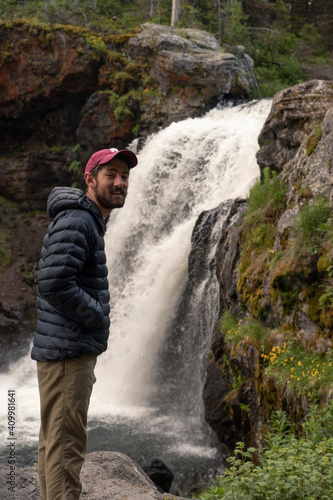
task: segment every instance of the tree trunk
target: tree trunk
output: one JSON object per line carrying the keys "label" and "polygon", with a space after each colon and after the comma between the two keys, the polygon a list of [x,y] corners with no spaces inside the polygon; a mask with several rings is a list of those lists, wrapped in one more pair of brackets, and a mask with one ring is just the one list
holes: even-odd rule
{"label": "tree trunk", "polygon": [[172,0],[172,7],[171,22],[171,26],[174,26],[175,24],[179,19],[179,0]]}
{"label": "tree trunk", "polygon": [[218,22],[218,38],[220,44],[222,39],[221,26],[221,1],[219,0],[217,0],[217,4]]}

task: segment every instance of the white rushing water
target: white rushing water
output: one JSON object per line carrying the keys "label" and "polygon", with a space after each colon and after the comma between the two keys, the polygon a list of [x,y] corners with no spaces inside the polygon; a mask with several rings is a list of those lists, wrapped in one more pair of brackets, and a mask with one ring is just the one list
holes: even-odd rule
{"label": "white rushing water", "polygon": [[246,196],[249,187],[258,176],[259,170],[255,157],[258,146],[257,138],[270,108],[270,100],[263,100],[252,104],[211,111],[204,117],[175,123],[149,138],[144,148],[139,154],[139,165],[131,171],[129,194],[124,208],[114,213],[106,239],[111,295],[111,340],[107,354],[102,356],[97,368],[97,376],[100,381],[94,390],[91,407],[91,412],[98,412],[103,405],[139,406],[148,404],[151,393],[155,389],[152,378],[152,370],[167,327],[180,296],[187,277],[187,259],[190,249],[191,233],[197,218],[202,211],[212,209],[226,199]]}
{"label": "white rushing water", "polygon": [[[92,396],[90,410],[90,437],[91,449],[99,449],[105,438],[98,438],[96,429],[107,427],[108,423],[121,426],[126,418],[130,419],[131,425],[140,429],[140,425],[149,414],[149,431],[146,424],[144,432],[149,434],[162,433],[170,442],[164,445],[181,455],[194,454],[203,457],[210,453],[202,442],[192,441],[189,433],[192,424],[174,420],[172,415],[158,415],[152,401],[156,402],[156,392],[161,390],[155,383],[156,360],[163,345],[166,331],[172,320],[187,279],[187,262],[191,241],[191,235],[195,222],[202,211],[212,209],[225,200],[246,196],[251,185],[260,173],[255,157],[258,146],[257,138],[271,107],[271,100],[262,100],[238,106],[212,110],[201,118],[189,119],[173,124],[149,138],[139,154],[139,165],[131,171],[128,197],[124,208],[112,214],[106,237],[106,242],[111,298],[111,332],[108,351],[99,357],[96,372],[97,379]],[[4,449],[7,437],[7,391],[15,388],[17,404],[17,437],[20,444],[34,450],[37,446],[39,421],[39,403],[35,367],[28,354],[16,363],[12,363],[10,370],[0,375],[0,448]],[[135,439],[142,446],[138,434],[127,447],[121,450],[135,458]],[[36,452],[32,451],[31,461],[36,460]],[[119,427],[118,434],[124,434],[124,429]],[[116,443],[110,449],[116,450]]]}

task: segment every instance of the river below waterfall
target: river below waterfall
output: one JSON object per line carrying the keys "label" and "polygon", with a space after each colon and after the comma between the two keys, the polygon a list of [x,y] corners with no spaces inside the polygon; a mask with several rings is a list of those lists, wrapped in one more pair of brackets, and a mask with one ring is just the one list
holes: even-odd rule
{"label": "river below waterfall", "polygon": [[[123,452],[141,465],[155,458],[161,459],[174,473],[173,491],[188,497],[194,488],[205,486],[221,471],[221,456],[217,442],[204,420],[204,410],[201,395],[204,382],[204,363],[209,347],[211,327],[217,319],[218,307],[206,309],[208,320],[201,323],[205,340],[199,350],[194,333],[193,319],[173,336],[177,319],[177,308],[187,281],[188,261],[194,224],[201,213],[215,208],[223,201],[245,196],[260,172],[255,157],[258,146],[257,138],[270,110],[271,100],[261,100],[222,109],[214,109],[201,118],[189,119],[173,124],[148,138],[144,146],[138,153],[139,165],[131,171],[129,192],[125,207],[112,213],[105,239],[109,272],[111,300],[111,332],[108,350],[99,358],[96,369],[97,381],[94,388],[89,413],[89,451],[106,450]],[[17,467],[37,463],[37,451],[39,420],[39,403],[35,365],[30,358],[30,345],[22,356],[22,348],[13,352],[9,370],[4,368],[0,374],[0,460],[7,463],[7,396],[9,390],[15,390],[16,406]],[[201,287],[191,305],[194,311],[207,300],[207,288]],[[186,340],[187,348],[183,350],[180,335]]]}

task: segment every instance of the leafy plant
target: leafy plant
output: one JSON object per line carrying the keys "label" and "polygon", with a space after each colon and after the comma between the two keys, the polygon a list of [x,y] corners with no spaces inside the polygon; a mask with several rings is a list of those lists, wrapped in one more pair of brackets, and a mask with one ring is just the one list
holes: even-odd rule
{"label": "leafy plant", "polygon": [[331,434],[333,422],[333,399],[327,405],[320,409],[317,405],[312,405],[301,427],[303,431],[302,435],[297,438],[293,431],[293,427],[285,412],[279,410],[272,418],[271,430],[267,436],[267,446],[263,452],[260,465],[256,466],[251,462],[255,449],[251,448],[245,449],[244,443],[238,442],[233,455],[226,460],[230,465],[223,476],[218,477],[212,488],[196,497],[202,500],[222,498],[226,500],[247,500],[252,499],[263,500],[301,500],[305,499],[320,500],[328,500],[332,498],[333,478],[332,460],[333,456],[333,438]]}
{"label": "leafy plant", "polygon": [[77,174],[80,170],[83,162],[75,160],[73,161],[72,161],[68,169],[69,172],[75,174]]}
{"label": "leafy plant", "polygon": [[79,153],[81,149],[81,148],[80,144],[76,144],[71,148],[74,153]]}
{"label": "leafy plant", "polygon": [[120,96],[120,95],[112,91],[102,91],[109,95],[110,105],[112,106],[115,118],[119,121],[123,121],[128,115],[133,117],[134,113],[127,105],[133,105],[134,102],[138,102],[142,97],[140,92],[132,90],[126,94]]}

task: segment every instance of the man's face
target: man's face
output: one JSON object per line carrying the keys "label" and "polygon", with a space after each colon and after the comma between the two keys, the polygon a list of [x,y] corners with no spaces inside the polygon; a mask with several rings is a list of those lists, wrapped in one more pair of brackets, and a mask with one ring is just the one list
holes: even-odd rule
{"label": "man's face", "polygon": [[90,179],[94,182],[89,182],[89,193],[99,207],[103,215],[104,216],[110,213],[110,211],[116,208],[120,208],[124,205],[127,194],[129,179],[129,169],[125,161],[117,157],[112,159],[109,163],[105,164],[105,168],[101,168],[98,172],[96,178]]}

